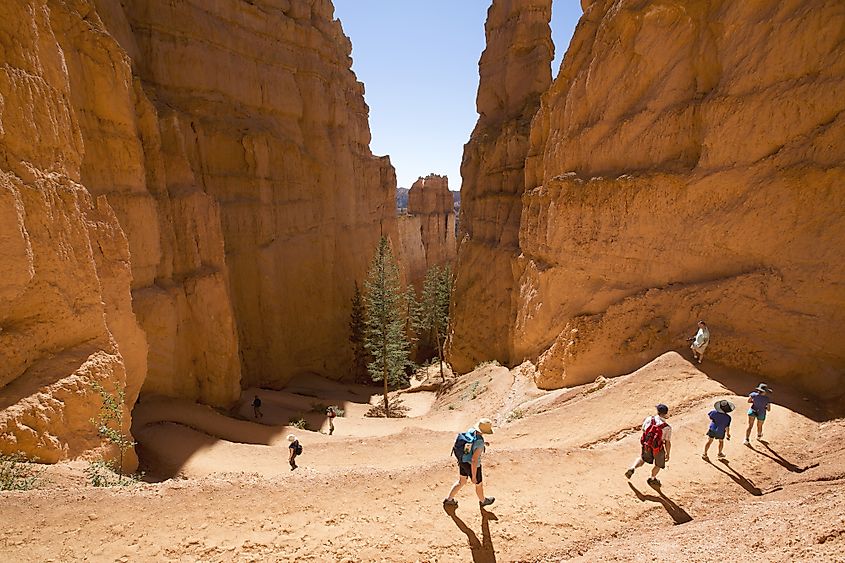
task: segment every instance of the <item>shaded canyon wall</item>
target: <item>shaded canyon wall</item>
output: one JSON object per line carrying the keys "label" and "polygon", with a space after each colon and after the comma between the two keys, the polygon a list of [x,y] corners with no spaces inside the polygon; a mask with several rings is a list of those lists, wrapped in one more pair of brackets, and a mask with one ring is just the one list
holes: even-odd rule
{"label": "shaded canyon wall", "polygon": [[[459,298],[454,342],[469,338],[463,349],[493,343],[489,353],[511,349],[499,359],[515,364],[525,358],[539,361],[539,385],[557,387],[628,372],[668,349],[684,349],[699,317],[708,320],[713,338],[706,360],[757,373],[764,379],[788,381],[825,397],[842,397],[845,349],[838,334],[845,318],[844,180],[845,173],[845,8],[836,1],[760,3],[718,1],[597,0],[583,3],[585,10],[558,75],[532,121],[520,214],[509,234],[518,237],[518,259],[514,262],[516,307],[511,310],[512,334],[497,334],[480,324],[469,331],[470,310],[492,305],[513,307],[514,296],[500,292],[486,300]],[[453,346],[458,365],[465,369],[475,358]],[[477,267],[467,264],[458,276],[479,275]],[[474,211],[474,221],[492,220],[493,214]],[[465,183],[465,198],[482,183]],[[459,263],[466,264],[462,243]]]}

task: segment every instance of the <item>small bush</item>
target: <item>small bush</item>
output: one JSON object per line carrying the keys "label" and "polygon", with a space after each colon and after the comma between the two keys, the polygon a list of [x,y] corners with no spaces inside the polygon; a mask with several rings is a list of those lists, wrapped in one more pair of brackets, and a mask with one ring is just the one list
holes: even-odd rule
{"label": "small bush", "polygon": [[490,361],[485,361],[480,363],[475,366],[474,370],[476,370],[485,367],[494,366],[499,367],[501,364],[496,360],[488,360]]}
{"label": "small bush", "polygon": [[19,454],[13,455],[0,454],[0,490],[29,490],[36,487],[41,477],[41,471],[34,468],[32,464],[27,461],[25,457]]}
{"label": "small bush", "polygon": [[[388,416],[390,418],[402,418],[406,417],[409,410],[409,408],[404,405],[398,397],[390,401]],[[385,417],[383,401],[377,404],[372,406],[365,415],[367,417]]]}
{"label": "small bush", "polygon": [[487,390],[486,386],[481,387],[478,381],[472,383],[469,390],[470,395],[470,399],[472,400],[476,399],[478,395]]}
{"label": "small bush", "polygon": [[451,404],[447,406],[448,410],[455,410],[455,405]]}
{"label": "small bush", "polygon": [[288,421],[288,425],[296,428],[304,430],[308,430],[308,425],[302,416],[292,418]]}
{"label": "small bush", "polygon": [[525,413],[522,409],[515,409],[509,413],[507,417],[507,421],[509,422],[515,420],[520,419],[524,417]]}

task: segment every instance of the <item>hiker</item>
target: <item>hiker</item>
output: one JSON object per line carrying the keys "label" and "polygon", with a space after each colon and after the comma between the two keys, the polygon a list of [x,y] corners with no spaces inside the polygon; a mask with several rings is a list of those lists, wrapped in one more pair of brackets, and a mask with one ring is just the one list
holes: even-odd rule
{"label": "hiker", "polygon": [[730,440],[730,432],[731,416],[727,414],[735,410],[735,405],[729,401],[725,400],[719,400],[714,405],[714,410],[709,411],[708,416],[711,421],[709,428],[706,434],[708,439],[705,445],[702,457],[705,461],[709,461],[708,455],[708,451],[714,439],[718,440],[718,452],[717,457],[721,459],[726,457],[723,451],[724,439]]}
{"label": "hiker", "polygon": [[670,457],[671,443],[671,427],[665,420],[668,415],[668,406],[663,403],[656,405],[657,415],[647,417],[642,425],[643,433],[641,439],[642,450],[640,455],[629,469],[624,474],[629,480],[633,475],[636,469],[646,463],[655,464],[647,481],[649,485],[660,487],[662,483],[656,478],[659,471],[664,468]]}
{"label": "hiker", "polygon": [[710,333],[708,328],[703,320],[698,321],[698,329],[695,336],[687,339],[688,341],[692,343],[690,347],[693,353],[693,360],[697,359],[699,364],[701,364],[703,359],[703,354],[709,343],[710,337]]}
{"label": "hiker", "polygon": [[760,383],[756,389],[749,394],[748,403],[752,404],[748,412],[748,424],[745,439],[743,443],[748,446],[750,445],[750,437],[755,419],[757,424],[757,440],[761,442],[765,442],[763,435],[763,425],[767,415],[767,412],[771,410],[771,400],[769,396],[773,390],[764,383]]}
{"label": "hiker", "polygon": [[302,453],[303,449],[296,436],[292,434],[288,436],[289,446],[289,461],[292,471],[298,467],[295,461],[296,457]]}
{"label": "hiker", "polygon": [[262,402],[258,395],[255,395],[252,403],[254,415],[254,418],[258,419],[263,418],[263,413],[261,412],[261,408]]}
{"label": "hiker", "polygon": [[483,508],[494,503],[495,497],[485,497],[483,489],[483,479],[481,461],[481,457],[485,449],[484,434],[493,434],[492,421],[488,418],[481,418],[474,427],[470,427],[466,432],[459,434],[453,447],[453,453],[458,461],[459,477],[452,487],[448,495],[443,501],[444,507],[451,506],[457,506],[458,502],[454,497],[464,485],[469,477],[474,484],[477,496],[479,500],[479,506]]}
{"label": "hiker", "polygon": [[328,418],[329,426],[329,430],[328,434],[332,436],[334,429],[334,419],[337,415],[335,411],[335,407],[330,405],[327,409],[326,414]]}

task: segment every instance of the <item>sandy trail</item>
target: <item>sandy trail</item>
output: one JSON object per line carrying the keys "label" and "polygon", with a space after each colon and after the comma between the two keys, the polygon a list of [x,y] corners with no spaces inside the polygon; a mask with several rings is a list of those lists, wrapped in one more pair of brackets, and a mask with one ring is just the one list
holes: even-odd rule
{"label": "sandy trail", "polygon": [[[832,560],[845,544],[843,502],[842,487],[844,422],[822,422],[777,404],[765,425],[770,444],[743,448],[744,408],[734,418],[734,440],[726,446],[730,463],[705,463],[700,457],[709,409],[717,398],[727,397],[742,406],[744,399],[671,352],[634,373],[597,385],[547,393],[530,388],[519,371],[489,366],[462,377],[437,399],[432,392],[409,393],[403,398],[429,413],[408,419],[364,419],[369,393],[321,381],[266,394],[264,424],[232,418],[204,407],[147,399],[136,410],[135,427],[145,460],[180,478],[126,489],[90,489],[69,482],[46,490],[3,494],[0,515],[8,524],[0,537],[0,560],[79,560],[250,561],[464,561],[559,560],[580,556],[586,560],[649,560],[664,552],[684,560],[704,560],[721,547],[743,559],[753,556],[761,560]],[[455,434],[483,413],[496,418],[498,425],[483,463],[486,491],[498,499],[489,511],[480,511],[472,490],[461,490],[458,510],[444,512],[441,502],[457,473],[448,452]],[[674,436],[672,456],[660,493],[645,485],[646,471],[641,469],[629,483],[622,474],[638,453],[639,425],[658,400],[670,403]],[[311,402],[342,404],[348,416],[336,420],[335,436],[296,430],[306,448],[298,470],[291,472],[286,464],[288,427],[270,425],[310,407]],[[744,525],[755,531],[799,521],[802,513],[832,515],[819,530],[796,527],[792,545],[782,541],[758,542],[743,535]],[[246,390],[238,415],[251,416],[251,390]],[[652,547],[655,528],[670,545],[665,552]],[[784,389],[775,397],[803,404]],[[751,389],[757,382],[739,379],[731,384]]]}

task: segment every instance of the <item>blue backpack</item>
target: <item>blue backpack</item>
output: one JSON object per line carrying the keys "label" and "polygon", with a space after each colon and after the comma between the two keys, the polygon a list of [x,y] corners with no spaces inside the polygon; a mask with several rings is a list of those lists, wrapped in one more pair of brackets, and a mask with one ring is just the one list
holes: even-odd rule
{"label": "blue backpack", "polygon": [[458,462],[462,462],[463,456],[471,451],[472,445],[476,438],[475,431],[464,432],[457,435],[452,451]]}

